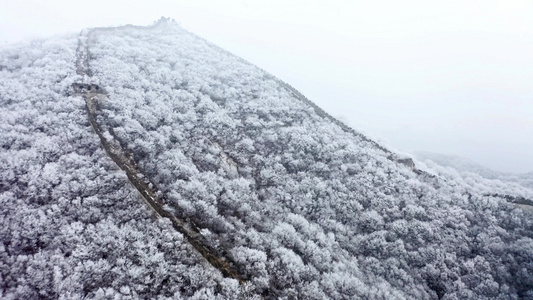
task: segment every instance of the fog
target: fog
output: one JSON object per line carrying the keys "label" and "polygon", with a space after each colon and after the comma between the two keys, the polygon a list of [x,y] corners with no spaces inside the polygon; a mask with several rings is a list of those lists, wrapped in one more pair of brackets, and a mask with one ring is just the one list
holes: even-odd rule
{"label": "fog", "polygon": [[278,1],[217,1],[211,0],[179,1],[20,1],[0,0],[0,45],[76,31],[86,27],[132,24],[147,25],[163,16],[174,18],[185,28],[252,62],[292,85],[324,109],[354,127],[396,149],[407,152],[421,150],[463,156],[495,170],[514,172],[533,171],[533,20],[533,2],[516,0],[498,1],[491,0],[435,1]]}

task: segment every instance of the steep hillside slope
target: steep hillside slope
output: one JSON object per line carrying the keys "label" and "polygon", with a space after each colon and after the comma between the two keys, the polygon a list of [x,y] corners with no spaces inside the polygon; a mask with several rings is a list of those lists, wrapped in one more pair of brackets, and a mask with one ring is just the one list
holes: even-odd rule
{"label": "steep hillside slope", "polygon": [[[391,152],[326,115],[296,91],[260,69],[179,28],[171,21],[163,20],[152,26],[85,30],[78,39],[71,37],[3,50],[0,54],[0,142],[0,199],[2,207],[0,235],[1,297],[9,299],[32,298],[98,298],[289,299],[512,299],[533,297],[533,215],[495,196],[490,187],[473,186],[456,178],[436,176],[400,162]],[[531,199],[530,190],[503,186],[497,192]],[[155,204],[157,213],[149,213]]]}
{"label": "steep hillside slope", "polygon": [[128,180],[100,147],[100,142],[90,127],[84,102],[81,97],[71,97],[71,84],[79,78],[75,72],[76,35],[63,39],[33,42],[29,45],[3,50],[0,56],[0,211],[0,299],[53,299],[112,298],[117,295],[131,298],[162,299],[197,295],[201,298],[210,298],[216,286],[222,284],[226,295],[242,293],[237,284],[210,270],[202,258],[167,221],[153,218]]}

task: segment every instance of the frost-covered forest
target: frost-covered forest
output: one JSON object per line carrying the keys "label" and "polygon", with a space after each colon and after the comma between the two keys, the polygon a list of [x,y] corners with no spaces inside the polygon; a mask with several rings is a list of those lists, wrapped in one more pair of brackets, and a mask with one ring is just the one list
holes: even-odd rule
{"label": "frost-covered forest", "polygon": [[[0,299],[69,299],[398,299],[533,299],[533,214],[494,194],[533,199],[533,192],[526,187],[465,178],[449,170],[425,165],[413,168],[394,159],[385,148],[327,118],[275,77],[180,28],[172,21],[163,20],[149,28],[126,27],[84,31],[79,38],[89,51],[90,76],[76,75],[78,36],[68,36],[0,50],[0,219]],[[247,280],[243,283],[225,276],[207,262],[165,218],[155,218],[121,169],[105,153],[88,120],[84,100],[71,89],[76,82],[94,83],[103,88],[108,96],[99,103],[97,119],[109,137],[127,149],[142,172],[156,184],[168,211],[200,228],[205,239],[234,263]]]}
{"label": "frost-covered forest", "polygon": [[533,190],[533,172],[529,172],[520,174],[506,173],[492,170],[462,157],[428,152],[417,152],[415,154],[417,158],[430,164],[437,164],[438,166],[432,166],[432,168],[439,168],[439,166],[456,170],[464,177],[481,177],[487,179],[502,181],[508,183],[514,183]]}

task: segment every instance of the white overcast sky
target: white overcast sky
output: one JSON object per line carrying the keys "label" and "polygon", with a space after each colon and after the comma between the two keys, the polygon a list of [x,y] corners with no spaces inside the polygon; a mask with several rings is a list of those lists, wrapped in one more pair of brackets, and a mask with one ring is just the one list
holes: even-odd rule
{"label": "white overcast sky", "polygon": [[186,0],[116,1],[0,0],[0,45],[69,32],[76,32],[86,27],[132,24],[147,25],[163,16],[174,18],[186,29],[203,37],[263,68],[292,85],[317,104],[354,127],[402,151],[423,150],[466,157],[496,170],[515,172],[533,171],[533,0],[478,0],[400,1],[294,0],[244,1]]}

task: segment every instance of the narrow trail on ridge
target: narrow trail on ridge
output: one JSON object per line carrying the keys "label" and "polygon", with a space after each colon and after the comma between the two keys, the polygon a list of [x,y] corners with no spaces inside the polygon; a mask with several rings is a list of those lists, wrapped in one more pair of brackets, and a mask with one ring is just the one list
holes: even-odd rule
{"label": "narrow trail on ridge", "polygon": [[[117,30],[115,28],[96,28],[80,34],[76,54],[76,73],[83,77],[83,82],[72,85],[75,95],[81,96],[85,101],[89,121],[93,129],[100,139],[102,146],[107,154],[126,174],[132,185],[138,190],[147,206],[155,212],[156,216],[169,219],[175,229],[183,234],[187,240],[211,265],[217,269],[226,277],[237,279],[243,285],[248,279],[241,270],[237,269],[231,258],[223,255],[220,251],[212,247],[200,232],[198,228],[193,222],[179,218],[164,208],[166,197],[157,187],[152,180],[143,174],[134,160],[133,153],[121,146],[111,130],[106,130],[106,124],[101,124],[97,119],[101,103],[108,100],[106,91],[98,85],[84,82],[92,82],[93,73],[90,67],[90,52],[89,46],[94,35],[99,31]],[[148,29],[151,27],[139,27],[143,29]]]}

